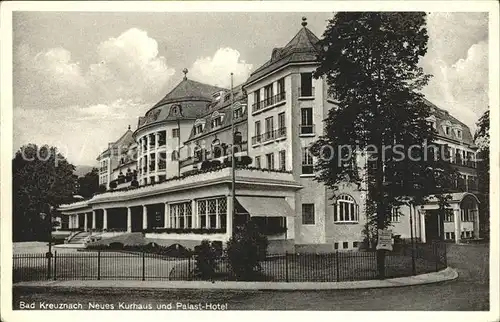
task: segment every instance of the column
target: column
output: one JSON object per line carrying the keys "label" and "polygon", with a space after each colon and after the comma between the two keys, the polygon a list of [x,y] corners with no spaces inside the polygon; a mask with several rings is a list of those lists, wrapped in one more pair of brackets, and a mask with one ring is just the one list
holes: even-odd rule
{"label": "column", "polygon": [[146,142],[147,144],[146,148],[147,154],[146,172],[146,173],[149,179],[149,163],[151,162],[150,157],[150,141],[151,139],[149,134],[148,133]]}
{"label": "column", "polygon": [[88,213],[84,213],[84,230],[87,231],[88,229]]}
{"label": "column", "polygon": [[132,213],[131,207],[127,207],[127,232],[132,232],[132,223],[131,219]]}
{"label": "column", "polygon": [[196,206],[196,200],[193,199],[191,202],[192,216],[193,216],[192,227],[195,228],[200,228],[199,223],[199,217],[198,212]]}
{"label": "column", "polygon": [[72,215],[68,215],[68,229],[72,229],[73,227],[72,219],[73,217]]}
{"label": "column", "polygon": [[92,229],[96,229],[96,215],[95,211],[92,211]]}
{"label": "column", "polygon": [[103,229],[108,229],[107,216],[107,209],[105,208],[103,208]]}
{"label": "column", "polygon": [[[159,134],[157,131],[154,135],[155,141],[155,173],[158,173],[159,169],[159,164],[158,151],[157,153],[159,146]],[[159,178],[157,174],[155,176],[155,182],[159,182]]]}
{"label": "column", "polygon": [[233,215],[232,211],[233,207],[233,200],[231,195],[227,196],[227,202],[226,231],[226,237],[228,241],[232,236],[233,232]]}
{"label": "column", "polygon": [[479,228],[480,224],[479,217],[479,213],[477,205],[477,203],[474,208],[474,238],[476,239],[480,238],[480,230]]}
{"label": "column", "polygon": [[74,222],[73,228],[79,228],[79,215],[77,214],[73,214],[75,215],[72,215]]}
{"label": "column", "polygon": [[458,203],[456,206],[455,204],[453,208],[454,216],[454,223],[455,243],[459,243],[461,236],[461,214],[460,209]]}
{"label": "column", "polygon": [[148,219],[147,206],[145,205],[143,205],[143,229],[147,229],[148,227]]}
{"label": "column", "polygon": [[425,217],[426,213],[425,210],[419,210],[420,215],[421,231],[420,229],[421,237],[421,242],[424,243],[426,242],[425,223]]}
{"label": "column", "polygon": [[170,228],[170,218],[168,210],[168,203],[165,203],[164,206],[164,228]]}

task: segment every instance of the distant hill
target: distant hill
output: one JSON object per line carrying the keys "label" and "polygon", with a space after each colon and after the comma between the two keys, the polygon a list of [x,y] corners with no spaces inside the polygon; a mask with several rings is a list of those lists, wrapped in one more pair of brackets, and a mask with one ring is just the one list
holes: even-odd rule
{"label": "distant hill", "polygon": [[84,176],[84,175],[92,170],[93,166],[83,165],[76,165],[75,168],[74,174],[78,176],[79,177]]}

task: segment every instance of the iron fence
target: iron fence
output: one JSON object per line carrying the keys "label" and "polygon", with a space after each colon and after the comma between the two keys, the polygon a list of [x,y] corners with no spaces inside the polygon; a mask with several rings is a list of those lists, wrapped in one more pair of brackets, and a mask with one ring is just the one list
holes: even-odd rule
{"label": "iron fence", "polygon": [[[102,280],[106,279],[123,280],[201,280],[205,279],[222,281],[235,280],[247,280],[250,278],[237,276],[231,268],[231,261],[226,257],[216,258],[208,277],[199,274],[197,268],[197,259],[193,256],[182,258],[167,257],[166,255],[135,252],[103,251],[84,251],[73,253],[56,253],[51,258],[43,254],[18,254],[13,256],[13,282],[36,280]],[[268,256],[260,262],[260,266],[250,280],[257,280],[283,282],[337,282],[376,279],[380,277],[377,268],[376,251],[337,251],[332,253],[313,254],[309,253],[290,253]],[[446,268],[446,244],[442,243],[430,244],[400,245],[385,255],[385,278],[401,277],[432,272]]]}

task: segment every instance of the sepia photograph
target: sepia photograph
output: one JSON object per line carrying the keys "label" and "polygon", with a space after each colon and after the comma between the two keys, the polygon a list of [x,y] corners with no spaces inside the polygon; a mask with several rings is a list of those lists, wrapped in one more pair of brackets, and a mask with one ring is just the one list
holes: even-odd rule
{"label": "sepia photograph", "polygon": [[37,311],[103,311],[244,311],[471,311],[485,313],[469,320],[498,321],[498,82],[498,27],[498,4],[492,1],[452,2],[438,7],[389,7],[351,5],[322,2],[250,5],[194,3],[101,3],[80,3],[30,7],[26,2],[2,4],[2,39],[2,84],[2,284],[2,309],[9,317],[35,310],[25,320],[35,320]]}

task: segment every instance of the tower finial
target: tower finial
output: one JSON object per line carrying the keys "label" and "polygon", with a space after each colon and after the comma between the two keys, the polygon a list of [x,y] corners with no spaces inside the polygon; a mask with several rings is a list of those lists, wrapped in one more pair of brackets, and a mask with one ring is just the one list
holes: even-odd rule
{"label": "tower finial", "polygon": [[128,124],[128,130],[132,129],[131,128],[130,124],[129,126]]}
{"label": "tower finial", "polygon": [[306,17],[302,17],[302,21],[301,25],[304,27],[308,26],[307,25],[307,18]]}
{"label": "tower finial", "polygon": [[184,80],[188,79],[187,78],[188,69],[186,68],[185,67],[182,71],[184,74]]}

